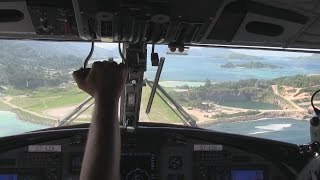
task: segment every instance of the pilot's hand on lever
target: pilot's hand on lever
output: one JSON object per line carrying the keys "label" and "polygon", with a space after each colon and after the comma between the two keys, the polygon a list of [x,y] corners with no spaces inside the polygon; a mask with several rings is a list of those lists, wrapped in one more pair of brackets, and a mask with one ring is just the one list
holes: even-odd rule
{"label": "pilot's hand on lever", "polygon": [[126,66],[122,63],[118,65],[115,61],[104,61],[102,62],[96,62],[93,64],[91,69],[81,69],[73,73],[73,76],[79,88],[83,90],[95,98],[95,106],[89,131],[86,146],[83,163],[80,175],[80,180],[108,179],[120,179],[119,176],[121,146],[118,111],[119,98],[126,82],[127,74]]}
{"label": "pilot's hand on lever", "polygon": [[117,62],[113,61],[104,61],[102,62],[98,61],[93,64],[91,69],[85,69],[81,68],[77,71],[73,71],[73,76],[79,88],[83,90],[92,96],[96,99],[111,100],[118,100],[124,87],[126,81],[127,75],[127,71],[126,66],[122,63],[118,64]]}

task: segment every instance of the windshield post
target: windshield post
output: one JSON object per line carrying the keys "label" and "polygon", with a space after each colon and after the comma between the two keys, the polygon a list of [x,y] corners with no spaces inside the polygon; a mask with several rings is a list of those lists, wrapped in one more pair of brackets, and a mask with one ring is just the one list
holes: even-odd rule
{"label": "windshield post", "polygon": [[132,43],[124,43],[123,52],[124,50],[124,56],[126,60],[128,69],[128,76],[127,83],[125,87],[124,93],[121,99],[121,104],[120,117],[122,121],[119,122],[123,125],[132,126],[136,126],[137,122],[139,121],[140,107],[144,73],[146,70],[147,49],[147,45],[144,43],[130,44]]}

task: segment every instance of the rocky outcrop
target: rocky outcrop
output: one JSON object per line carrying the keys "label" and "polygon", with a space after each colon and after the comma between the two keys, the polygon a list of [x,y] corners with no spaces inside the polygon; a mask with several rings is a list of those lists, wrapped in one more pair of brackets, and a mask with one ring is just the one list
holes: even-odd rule
{"label": "rocky outcrop", "polygon": [[281,97],[273,94],[268,96],[262,97],[261,96],[260,101],[264,103],[267,103],[279,106],[281,109],[285,110],[294,108],[291,104]]}

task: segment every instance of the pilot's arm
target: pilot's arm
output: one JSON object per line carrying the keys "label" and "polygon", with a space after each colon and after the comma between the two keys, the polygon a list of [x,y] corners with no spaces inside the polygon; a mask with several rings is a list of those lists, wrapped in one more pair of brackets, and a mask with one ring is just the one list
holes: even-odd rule
{"label": "pilot's arm", "polygon": [[73,73],[74,78],[78,85],[78,87],[94,97],[95,101],[95,106],[94,113],[90,127],[80,176],[80,180],[94,180],[98,179],[105,180],[115,180],[120,179],[119,175],[120,163],[120,133],[118,115],[118,102],[126,80],[126,69],[123,63],[119,65],[115,62],[103,61],[105,62],[95,62],[92,66],[91,70],[86,72],[82,69]]}

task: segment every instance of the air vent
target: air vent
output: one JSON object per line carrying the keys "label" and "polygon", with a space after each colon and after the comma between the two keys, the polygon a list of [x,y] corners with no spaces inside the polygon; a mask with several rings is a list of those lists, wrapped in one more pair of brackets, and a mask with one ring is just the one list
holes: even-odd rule
{"label": "air vent", "polygon": [[284,28],[282,26],[274,24],[263,22],[254,21],[246,24],[246,31],[251,33],[268,36],[277,36],[281,35],[284,31]]}

